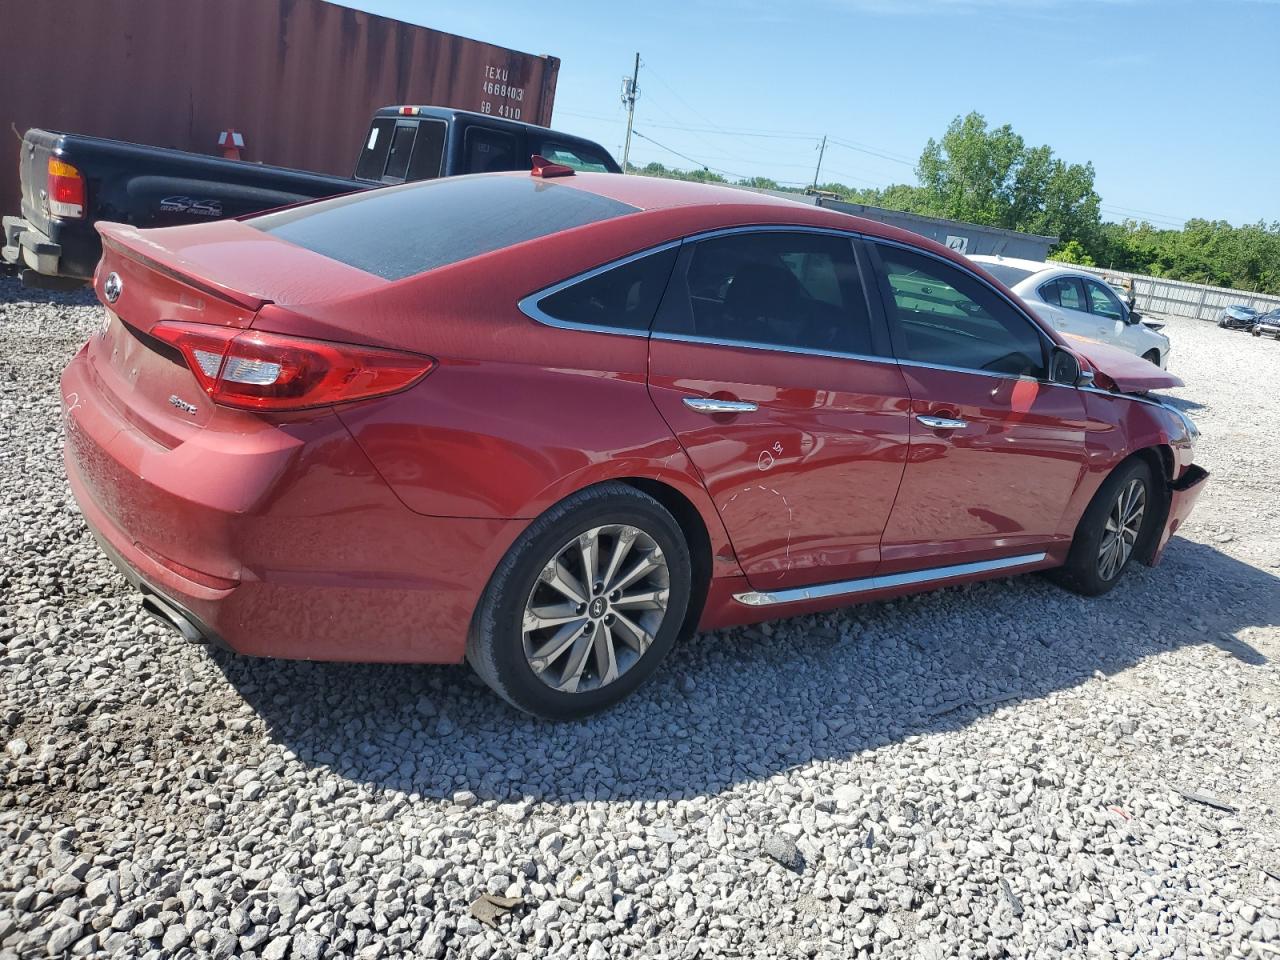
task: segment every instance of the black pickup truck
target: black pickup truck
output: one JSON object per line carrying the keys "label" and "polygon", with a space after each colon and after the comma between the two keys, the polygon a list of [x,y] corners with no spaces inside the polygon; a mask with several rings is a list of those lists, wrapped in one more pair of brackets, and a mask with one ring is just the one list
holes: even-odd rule
{"label": "black pickup truck", "polygon": [[394,106],[376,111],[357,158],[354,179],[99,138],[34,129],[26,131],[20,151],[21,216],[5,216],[0,264],[16,271],[28,285],[59,289],[77,286],[89,280],[102,253],[94,222],[102,220],[154,227],[241,216],[280,206],[379,186],[467,173],[529,169],[534,153],[581,170],[621,172],[607,150],[592,141],[541,127],[472,112],[429,106]]}

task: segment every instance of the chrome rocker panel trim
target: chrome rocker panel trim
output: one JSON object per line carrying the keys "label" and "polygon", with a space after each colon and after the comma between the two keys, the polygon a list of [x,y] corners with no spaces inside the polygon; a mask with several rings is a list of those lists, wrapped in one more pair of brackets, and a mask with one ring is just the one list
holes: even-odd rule
{"label": "chrome rocker panel trim", "polygon": [[940,581],[976,574],[1031,565],[1045,560],[1048,554],[1041,552],[998,559],[939,567],[771,592],[750,591],[733,595],[736,601],[748,606],[760,607],[839,597],[910,585]]}

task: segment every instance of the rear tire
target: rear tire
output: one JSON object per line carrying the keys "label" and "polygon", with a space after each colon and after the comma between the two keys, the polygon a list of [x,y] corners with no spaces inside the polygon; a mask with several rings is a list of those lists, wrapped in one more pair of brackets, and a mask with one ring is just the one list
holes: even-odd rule
{"label": "rear tire", "polygon": [[1144,459],[1132,458],[1122,464],[1104,481],[1078,524],[1066,565],[1048,574],[1060,586],[1084,596],[1100,596],[1112,590],[1122,577],[1140,546],[1146,543],[1158,518],[1158,497],[1152,470]]}
{"label": "rear tire", "polygon": [[586,716],[615,704],[651,676],[679,636],[692,592],[692,561],[680,525],[658,501],[624,483],[609,482],[582,490],[549,509],[516,540],[494,573],[473,616],[466,657],[475,671],[493,690],[518,709],[547,719],[564,720]]}

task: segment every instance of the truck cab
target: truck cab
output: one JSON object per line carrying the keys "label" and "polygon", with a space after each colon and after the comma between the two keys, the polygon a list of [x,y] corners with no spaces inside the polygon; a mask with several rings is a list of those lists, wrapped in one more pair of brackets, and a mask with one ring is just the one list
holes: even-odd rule
{"label": "truck cab", "polygon": [[529,169],[531,156],[537,154],[580,171],[622,172],[611,156],[597,144],[582,138],[545,128],[474,112],[439,107],[408,105],[382,108],[376,112],[356,163],[355,179],[385,184],[430,179],[455,173],[477,173]]}

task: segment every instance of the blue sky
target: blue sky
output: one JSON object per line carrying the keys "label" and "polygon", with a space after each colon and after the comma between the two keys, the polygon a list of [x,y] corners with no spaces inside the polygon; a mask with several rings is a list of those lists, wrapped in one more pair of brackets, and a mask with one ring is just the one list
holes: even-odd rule
{"label": "blue sky", "polygon": [[[714,169],[787,181],[811,181],[822,133],[845,142],[828,147],[821,177],[859,186],[915,181],[912,168],[928,136],[939,136],[954,116],[978,109],[994,126],[1007,122],[1031,144],[1047,143],[1068,162],[1093,161],[1105,219],[1144,218],[1165,227],[1196,216],[1238,223],[1280,220],[1280,0],[715,0],[649,0],[644,4],[524,2],[425,3],[420,0],[342,0],[352,6],[532,53],[550,53],[562,59],[553,117],[555,126],[599,140],[620,158],[626,115],[619,101],[620,83],[639,50],[642,60],[636,130]],[[692,164],[642,138],[632,145],[632,162],[688,167]]]}

